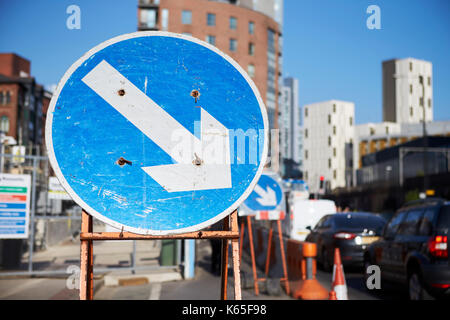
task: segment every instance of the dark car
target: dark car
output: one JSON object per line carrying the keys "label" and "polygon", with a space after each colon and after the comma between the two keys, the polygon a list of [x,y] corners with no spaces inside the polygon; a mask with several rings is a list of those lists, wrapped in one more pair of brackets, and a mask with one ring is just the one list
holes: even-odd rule
{"label": "dark car", "polygon": [[382,238],[368,247],[365,254],[365,266],[376,265],[380,267],[382,281],[387,281],[405,284],[408,288],[410,299],[423,299],[428,294],[434,297],[444,297],[450,295],[450,276],[449,243],[448,235],[450,226],[450,201],[438,199],[427,199],[410,203],[399,209],[387,224],[383,232]]}
{"label": "dark car", "polygon": [[352,212],[348,213],[339,213],[327,215],[322,218],[307,237],[305,241],[317,243],[317,259],[325,271],[331,271],[333,264],[335,247],[339,248],[343,265],[363,266],[364,251],[367,245],[377,240],[381,234],[386,221],[381,217],[371,213],[361,212]]}

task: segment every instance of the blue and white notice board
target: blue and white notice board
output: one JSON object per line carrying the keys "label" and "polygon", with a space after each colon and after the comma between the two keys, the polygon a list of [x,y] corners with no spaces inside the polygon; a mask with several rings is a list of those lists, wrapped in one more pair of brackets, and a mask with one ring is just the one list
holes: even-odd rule
{"label": "blue and white notice board", "polygon": [[165,235],[196,231],[209,226],[231,213],[246,199],[257,182],[267,158],[268,123],[266,109],[257,88],[249,76],[235,61],[212,45],[188,36],[164,32],[149,32],[127,34],[103,42],[88,52],[71,66],[62,78],[50,103],[46,125],[46,141],[50,162],[58,179],[73,200],[94,217],[116,228],[140,234]]}
{"label": "blue and white notice board", "polygon": [[29,224],[31,183],[30,175],[10,174],[0,173],[0,239],[23,239],[28,238],[29,228],[28,229]]}

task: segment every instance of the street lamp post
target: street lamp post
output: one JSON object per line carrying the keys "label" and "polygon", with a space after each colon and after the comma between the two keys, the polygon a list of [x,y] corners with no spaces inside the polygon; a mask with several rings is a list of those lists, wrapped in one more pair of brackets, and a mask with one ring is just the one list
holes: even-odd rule
{"label": "street lamp post", "polygon": [[419,76],[419,82],[422,86],[422,96],[421,101],[423,112],[423,138],[424,156],[423,154],[424,176],[423,184],[425,195],[428,188],[428,167],[427,158],[428,140],[426,128],[426,119],[425,114],[426,116],[425,108],[426,110],[425,103],[425,88],[423,76]]}

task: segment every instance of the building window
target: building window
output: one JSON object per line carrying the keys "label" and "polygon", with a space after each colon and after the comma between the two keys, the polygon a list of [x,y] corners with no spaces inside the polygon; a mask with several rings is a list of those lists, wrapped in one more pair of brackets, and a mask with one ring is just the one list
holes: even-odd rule
{"label": "building window", "polygon": [[252,56],[254,55],[255,47],[254,43],[251,43],[250,41],[248,48],[248,54]]}
{"label": "building window", "polygon": [[333,148],[333,156],[336,157],[336,148]]}
{"label": "building window", "polygon": [[328,168],[331,168],[332,166],[332,162],[330,157],[328,160]]}
{"label": "building window", "polygon": [[412,118],[413,114],[413,108],[411,105],[410,110],[410,115]]}
{"label": "building window", "polygon": [[333,113],[337,112],[336,111],[336,104],[333,104]]}
{"label": "building window", "polygon": [[169,20],[169,10],[167,9],[162,9],[161,17],[162,15],[161,24],[161,28],[163,31],[167,31],[168,30]]}
{"label": "building window", "polygon": [[230,17],[229,21],[229,25],[230,29],[235,30],[237,29],[237,19],[234,17]]}
{"label": "building window", "polygon": [[308,138],[308,129],[305,129],[305,138]]}
{"label": "building window", "polygon": [[328,145],[331,146],[332,142],[332,140],[330,136],[328,138]]}
{"label": "building window", "polygon": [[375,129],[374,128],[370,128],[370,134],[371,136],[375,134]]}
{"label": "building window", "polygon": [[427,82],[428,80],[428,86],[431,86],[431,77],[428,77]]}
{"label": "building window", "polygon": [[229,44],[229,50],[233,52],[237,51],[237,40],[235,39],[230,39]]}
{"label": "building window", "polygon": [[211,35],[207,35],[206,37],[206,41],[212,45],[216,46],[215,45],[216,41],[216,37]]}
{"label": "building window", "polygon": [[411,61],[409,64],[409,68],[411,72],[413,69],[413,65]]}
{"label": "building window", "polygon": [[215,26],[216,24],[216,15],[211,13],[208,13],[207,16],[207,25],[210,26]]}
{"label": "building window", "polygon": [[428,101],[428,107],[431,108],[431,103],[432,105],[431,101],[432,103],[431,98],[429,98]]}
{"label": "building window", "polygon": [[157,11],[154,9],[141,9],[140,12],[140,23],[143,27],[147,28],[152,29],[156,28],[156,19]]}
{"label": "building window", "polygon": [[385,128],[386,132],[386,134],[389,134],[389,128],[387,125]]}
{"label": "building window", "polygon": [[308,173],[309,172],[305,171],[305,180],[309,179],[308,178]]}
{"label": "building window", "polygon": [[183,10],[182,13],[182,24],[189,25],[192,23],[192,12],[188,10]]}
{"label": "building window", "polygon": [[331,124],[331,116],[329,113],[328,118],[328,124]]}
{"label": "building window", "polygon": [[254,34],[254,22],[249,22],[248,26],[248,30],[249,34]]}
{"label": "building window", "polygon": [[6,91],[6,104],[8,105],[11,101],[11,93],[10,91]]}
{"label": "building window", "polygon": [[353,124],[353,117],[350,117],[349,120],[349,125],[352,126]]}
{"label": "building window", "polygon": [[1,105],[5,104],[4,99],[5,95],[3,91],[0,91],[0,105]]}
{"label": "building window", "polygon": [[411,95],[413,92],[413,85],[411,84],[409,85],[410,91],[409,89]]}
{"label": "building window", "polygon": [[337,178],[337,174],[336,170],[333,170],[333,178],[336,179]]}
{"label": "building window", "polygon": [[308,108],[305,108],[305,117],[309,116],[308,115]]}
{"label": "building window", "polygon": [[423,107],[424,105],[424,99],[425,98],[421,97],[419,99],[419,105]]}
{"label": "building window", "polygon": [[333,126],[333,135],[336,135],[336,126]]}
{"label": "building window", "polygon": [[8,133],[9,131],[9,118],[6,116],[1,116],[0,121],[0,131],[5,132],[3,133]]}
{"label": "building window", "polygon": [[255,66],[253,64],[249,64],[248,67],[248,72],[249,76],[253,78],[255,75]]}
{"label": "building window", "polygon": [[308,150],[305,150],[305,159],[308,159]]}

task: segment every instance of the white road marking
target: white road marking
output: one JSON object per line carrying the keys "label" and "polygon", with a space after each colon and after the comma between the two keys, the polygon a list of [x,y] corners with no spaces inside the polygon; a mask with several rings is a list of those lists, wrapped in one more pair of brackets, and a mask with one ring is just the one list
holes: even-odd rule
{"label": "white road marking", "polygon": [[159,300],[161,291],[162,285],[161,283],[153,283],[151,286],[150,294],[148,300]]}

